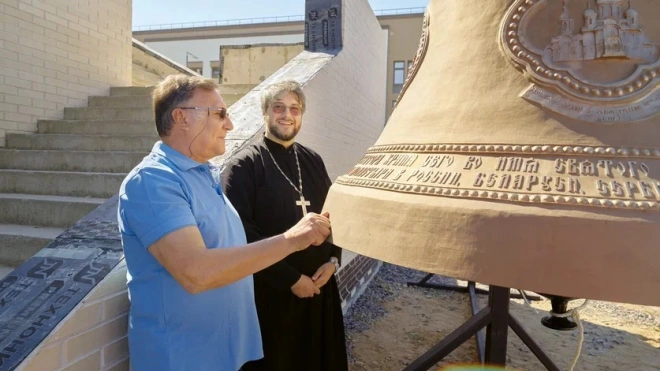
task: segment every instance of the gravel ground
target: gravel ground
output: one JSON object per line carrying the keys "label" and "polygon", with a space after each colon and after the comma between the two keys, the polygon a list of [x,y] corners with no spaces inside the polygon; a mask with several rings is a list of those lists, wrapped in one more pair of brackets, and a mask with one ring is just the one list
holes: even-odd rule
{"label": "gravel ground", "polygon": [[[381,269],[360,298],[351,307],[344,318],[346,329],[349,361],[355,361],[353,339],[355,335],[370,329],[378,319],[382,317],[387,313],[382,304],[394,301],[403,290],[420,290],[425,293],[427,297],[441,297],[451,295],[450,291],[409,287],[405,284],[410,281],[416,282],[422,279],[426,273],[390,264],[383,263]],[[660,333],[660,307],[648,307],[599,301],[590,301],[589,305],[581,312],[585,315],[609,317],[613,318],[610,324],[614,327],[632,325],[642,327],[647,327],[653,331]],[[584,326],[585,334],[583,348],[583,354],[595,355],[609,350],[616,346],[621,345],[624,340],[622,336],[613,334],[607,337],[597,336],[590,336],[599,332],[597,326],[585,321]],[[435,276],[428,282],[435,283],[456,284],[457,280],[445,277]],[[541,302],[535,302],[535,306],[549,307],[549,301],[545,299]],[[571,302],[568,307],[574,307],[581,304],[581,299]],[[512,299],[512,302],[523,304],[523,300]],[[540,317],[546,314],[542,310],[537,309]],[[462,280],[457,284],[466,284]],[[477,285],[483,288],[488,286]]]}
{"label": "gravel ground", "polygon": [[[349,309],[344,317],[347,340],[347,349],[350,362],[354,360],[353,351],[354,346],[352,340],[352,335],[366,330],[370,328],[376,320],[384,316],[386,312],[382,305],[383,302],[395,300],[400,291],[407,288],[407,282],[417,282],[426,276],[426,273],[403,267],[386,263],[383,264],[379,271],[362,295],[358,299]],[[440,283],[451,284],[456,282],[456,280],[440,276],[434,276],[428,283]],[[436,293],[443,293],[437,290]]]}

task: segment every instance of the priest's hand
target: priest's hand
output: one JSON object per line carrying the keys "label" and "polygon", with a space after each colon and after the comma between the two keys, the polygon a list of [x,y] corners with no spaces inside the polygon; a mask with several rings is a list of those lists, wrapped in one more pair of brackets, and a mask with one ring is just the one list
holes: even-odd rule
{"label": "priest's hand", "polygon": [[290,288],[293,294],[300,298],[311,298],[316,294],[320,294],[320,290],[315,285],[311,278],[305,275],[301,275],[300,279]]}
{"label": "priest's hand", "polygon": [[325,285],[336,271],[336,267],[332,262],[328,262],[319,267],[316,272],[312,277],[315,287],[319,288]]}
{"label": "priest's hand", "polygon": [[300,251],[305,249],[311,245],[317,246],[321,244],[326,240],[330,233],[330,226],[329,213],[326,212],[321,215],[314,213],[309,213],[302,218],[298,223],[284,233],[284,237],[288,240],[295,251]]}

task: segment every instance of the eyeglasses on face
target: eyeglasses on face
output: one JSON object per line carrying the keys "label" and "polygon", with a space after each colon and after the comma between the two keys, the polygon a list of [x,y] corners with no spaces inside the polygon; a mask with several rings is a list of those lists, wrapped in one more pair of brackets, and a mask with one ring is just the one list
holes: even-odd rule
{"label": "eyeglasses on face", "polygon": [[299,116],[302,114],[302,110],[300,106],[288,106],[288,108],[285,104],[281,103],[273,103],[272,105],[271,103],[272,111],[277,114],[284,113],[286,109],[288,109],[292,116]]}
{"label": "eyeglasses on face", "polygon": [[190,110],[207,111],[209,118],[212,111],[215,115],[217,113],[219,118],[222,120],[223,119],[227,118],[228,116],[227,110],[224,108],[202,107],[177,107],[177,108],[185,110]]}

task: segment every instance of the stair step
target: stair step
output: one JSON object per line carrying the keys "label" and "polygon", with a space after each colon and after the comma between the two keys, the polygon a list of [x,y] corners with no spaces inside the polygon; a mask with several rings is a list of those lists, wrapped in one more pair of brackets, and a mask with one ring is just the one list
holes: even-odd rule
{"label": "stair step", "polygon": [[69,120],[136,120],[145,121],[153,118],[153,111],[151,107],[72,107],[66,107],[64,110],[64,119]]}
{"label": "stair step", "polygon": [[40,170],[55,171],[96,172],[121,173],[127,173],[146,156],[149,152],[117,151],[110,152],[90,151],[39,150],[0,149],[0,169]]}
{"label": "stair step", "polygon": [[87,214],[102,204],[106,199],[102,198],[57,196],[24,194],[14,194],[2,193],[0,196],[0,223],[7,224],[14,224],[55,227],[65,228],[70,226]]}
{"label": "stair step", "polygon": [[0,193],[22,193],[48,195],[58,195],[80,197],[91,197],[108,198],[117,193],[126,173],[73,172],[4,169],[0,169]]}
{"label": "stair step", "polygon": [[159,138],[155,135],[148,136],[146,135],[137,136],[119,135],[110,135],[106,134],[100,135],[78,134],[12,134],[8,133],[6,136],[6,148],[21,149],[68,150],[95,151],[150,151],[155,143]]}
{"label": "stair step", "polygon": [[155,124],[152,117],[147,120],[39,120],[37,124],[39,133],[50,134],[80,134],[119,135],[157,135]]}
{"label": "stair step", "polygon": [[89,97],[88,103],[88,107],[148,107],[152,107],[152,97],[149,95],[129,95],[127,96],[101,96]]}
{"label": "stair step", "polygon": [[151,95],[154,89],[153,85],[148,87],[110,87],[110,96],[134,96]]}
{"label": "stair step", "polygon": [[133,64],[132,69],[132,86],[143,87],[149,86],[153,86],[155,82],[160,81],[164,78],[159,75],[153,72],[144,67],[137,64]]}
{"label": "stair step", "polygon": [[[0,265],[15,267],[23,263],[47,245],[58,236],[66,230],[62,228],[41,227],[9,224],[0,224]],[[2,271],[0,266],[0,272]]]}

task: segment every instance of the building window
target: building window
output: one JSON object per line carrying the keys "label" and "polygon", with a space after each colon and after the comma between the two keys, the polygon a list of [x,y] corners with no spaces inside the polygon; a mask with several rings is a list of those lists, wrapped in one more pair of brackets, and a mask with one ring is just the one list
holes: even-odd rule
{"label": "building window", "polygon": [[192,70],[201,75],[203,75],[203,68],[199,67],[200,68],[191,68]]}
{"label": "building window", "polygon": [[212,67],[212,77],[220,82],[220,68],[218,67]]}
{"label": "building window", "polygon": [[393,88],[392,93],[398,94],[401,90],[405,79],[405,75],[406,63],[403,61],[395,61],[393,65],[394,69],[393,70]]}

